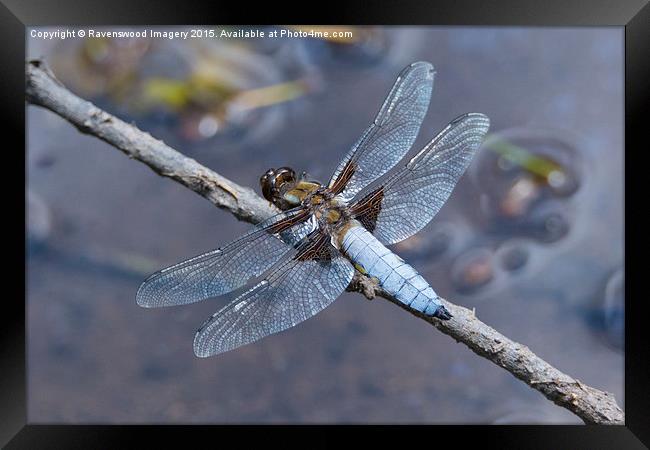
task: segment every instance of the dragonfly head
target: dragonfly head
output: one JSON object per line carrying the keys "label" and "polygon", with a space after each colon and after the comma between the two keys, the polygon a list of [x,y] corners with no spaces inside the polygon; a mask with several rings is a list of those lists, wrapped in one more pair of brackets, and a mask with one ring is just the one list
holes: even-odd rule
{"label": "dragonfly head", "polygon": [[260,183],[263,195],[268,201],[274,204],[281,209],[288,209],[300,205],[301,199],[294,198],[284,195],[294,188],[297,183],[296,175],[294,170],[288,167],[283,167],[276,169],[272,168],[266,171],[260,179]]}
{"label": "dragonfly head", "polygon": [[266,199],[282,210],[290,209],[298,206],[302,204],[306,206],[312,206],[312,200],[316,200],[314,194],[325,190],[319,182],[308,180],[308,176],[304,171],[300,177],[296,177],[295,171],[287,167],[283,167],[278,169],[269,169],[260,179],[263,194]]}

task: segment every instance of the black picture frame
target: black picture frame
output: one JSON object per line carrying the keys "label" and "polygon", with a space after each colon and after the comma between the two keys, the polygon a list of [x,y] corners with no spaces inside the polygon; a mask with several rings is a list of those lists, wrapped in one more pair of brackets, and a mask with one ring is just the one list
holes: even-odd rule
{"label": "black picture frame", "polygon": [[[385,443],[391,438],[401,446],[412,445],[420,438],[429,445],[439,445],[448,439],[455,447],[479,438],[482,445],[489,444],[503,448],[642,448],[650,442],[650,374],[645,299],[634,274],[645,264],[634,264],[633,256],[643,251],[639,240],[644,230],[640,214],[635,214],[637,205],[644,205],[643,199],[628,201],[628,197],[643,192],[644,168],[638,157],[647,151],[645,123],[650,89],[650,6],[646,0],[606,1],[536,1],[532,0],[419,2],[414,0],[373,3],[360,1],[350,2],[304,3],[305,8],[282,8],[275,2],[240,5],[216,1],[202,2],[100,0],[46,2],[42,0],[2,0],[0,6],[1,63],[0,86],[2,90],[1,116],[3,126],[5,169],[4,207],[5,243],[16,260],[25,260],[25,248],[14,236],[22,235],[26,238],[25,197],[18,194],[18,184],[25,186],[25,155],[17,150],[25,145],[25,27],[52,25],[122,25],[147,24],[156,25],[213,23],[294,23],[331,24],[335,23],[500,26],[617,26],[625,28],[625,196],[622,200],[631,216],[625,223],[626,284],[625,389],[626,426],[508,426],[326,427],[312,426],[290,427],[251,427],[262,433],[252,433],[250,427],[196,426],[57,426],[31,425],[26,422],[25,311],[26,282],[25,265],[20,266],[7,256],[5,265],[23,273],[14,277],[5,276],[4,283],[16,288],[3,296],[4,311],[1,329],[0,443],[8,448],[119,448],[135,446],[137,438],[144,438],[150,446],[207,438],[216,446],[244,436],[249,444],[256,437],[266,444],[275,441],[287,445],[293,441],[299,446],[339,445],[353,431],[365,432],[364,445],[374,441]],[[9,173],[19,175],[11,181]]]}

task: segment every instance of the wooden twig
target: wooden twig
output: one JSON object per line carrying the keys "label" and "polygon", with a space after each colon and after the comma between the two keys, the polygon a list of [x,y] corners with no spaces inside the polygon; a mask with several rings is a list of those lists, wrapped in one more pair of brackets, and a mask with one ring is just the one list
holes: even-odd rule
{"label": "wooden twig", "polygon": [[[255,224],[276,213],[277,209],[249,188],[241,186],[176,151],[161,141],[73,94],[60,83],[41,60],[33,60],[26,63],[26,98],[29,103],[47,108],[67,120],[83,133],[95,136],[114,146],[130,157],[146,164],[158,174],[172,179],[203,196],[216,206],[229,211],[238,219]],[[443,299],[444,306],[453,314],[452,320],[444,321],[427,317],[405,306],[358,271],[347,290],[361,293],[369,298],[381,297],[399,306],[467,346],[478,355],[493,362],[541,393],[550,400],[580,417],[587,424],[624,424],[624,415],[612,394],[588,386],[557,369],[536,355],[525,346],[511,340],[478,319],[474,312]]]}

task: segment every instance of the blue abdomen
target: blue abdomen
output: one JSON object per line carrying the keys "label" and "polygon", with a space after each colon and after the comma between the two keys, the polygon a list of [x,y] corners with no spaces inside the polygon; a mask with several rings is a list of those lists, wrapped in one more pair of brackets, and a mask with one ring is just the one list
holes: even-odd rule
{"label": "blue abdomen", "polygon": [[387,248],[362,226],[353,226],[347,231],[341,243],[341,249],[361,270],[378,279],[382,287],[400,301],[411,308],[430,316],[444,316],[443,312],[448,313],[442,306],[436,293],[420,274],[402,259]]}

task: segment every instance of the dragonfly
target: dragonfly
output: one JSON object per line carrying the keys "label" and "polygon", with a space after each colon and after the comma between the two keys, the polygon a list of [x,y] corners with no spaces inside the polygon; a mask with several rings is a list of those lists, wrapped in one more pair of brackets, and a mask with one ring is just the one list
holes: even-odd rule
{"label": "dragonfly", "polygon": [[434,67],[429,62],[415,62],[401,71],[373,122],[345,156],[326,185],[310,179],[305,173],[299,176],[289,167],[268,170],[260,179],[263,197],[282,210],[229,244],[154,273],[141,284],[136,295],[137,304],[147,308],[190,304],[210,298],[229,295],[234,298],[202,324],[194,336],[193,349],[197,357],[207,357],[228,351],[297,325],[326,308],[346,290],[357,270],[370,278],[407,307],[440,320],[450,320],[452,316],[428,282],[411,266],[386,247],[411,237],[427,225],[447,200],[481,144],[489,128],[489,117],[479,113],[468,113],[456,118],[404,165],[396,167],[413,145],[429,106],[435,75]]}

